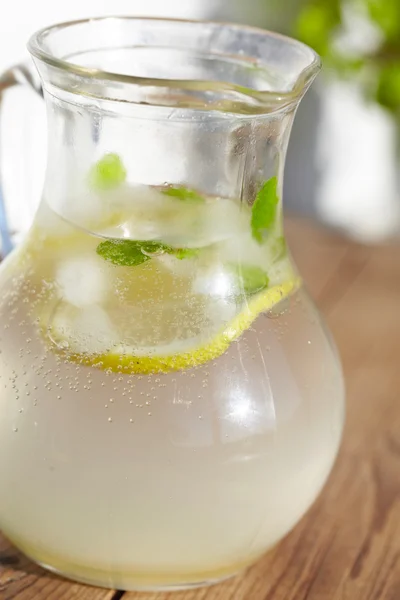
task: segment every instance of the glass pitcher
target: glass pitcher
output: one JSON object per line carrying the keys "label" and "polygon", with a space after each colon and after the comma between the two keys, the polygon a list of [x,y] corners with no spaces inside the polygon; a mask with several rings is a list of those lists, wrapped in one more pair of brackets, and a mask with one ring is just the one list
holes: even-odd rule
{"label": "glass pitcher", "polygon": [[4,261],[0,273],[1,352],[0,357],[0,527],[6,536],[35,562],[75,580],[117,589],[175,589],[211,584],[240,572],[277,543],[299,520],[318,495],[334,463],[342,431],[344,399],[342,375],[334,346],[296,271],[284,240],[281,203],[283,167],[290,129],[298,103],[318,71],[319,61],[313,50],[284,36],[238,25],[135,18],[101,18],[49,27],[33,36],[28,46],[40,75],[48,116],[48,162],[42,202],[25,241]]}

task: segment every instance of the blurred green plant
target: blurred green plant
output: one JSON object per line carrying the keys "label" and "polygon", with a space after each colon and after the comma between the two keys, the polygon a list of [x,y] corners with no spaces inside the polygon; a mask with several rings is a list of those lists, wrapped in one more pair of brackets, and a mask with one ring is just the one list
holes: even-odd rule
{"label": "blurred green plant", "polygon": [[[291,31],[293,35],[312,47],[320,54],[326,67],[342,77],[356,78],[360,81],[367,96],[389,110],[400,119],[400,0],[303,0],[298,5]],[[346,35],[351,37],[352,33],[351,29],[360,26],[360,19],[369,24],[371,40],[367,39],[362,48],[350,48],[342,41]],[[352,18],[348,18],[350,10]]]}

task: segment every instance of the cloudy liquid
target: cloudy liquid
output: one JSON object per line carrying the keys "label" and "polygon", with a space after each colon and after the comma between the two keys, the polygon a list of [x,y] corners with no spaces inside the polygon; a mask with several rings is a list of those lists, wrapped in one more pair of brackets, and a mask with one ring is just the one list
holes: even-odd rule
{"label": "cloudy liquid", "polygon": [[[61,260],[89,256],[97,261],[94,250],[99,240],[81,231],[80,246],[61,241],[70,226],[55,219],[48,228],[48,211],[39,213],[34,236],[4,263],[1,274],[0,329],[0,529],[34,560],[69,577],[94,584],[121,589],[176,588],[216,581],[238,572],[279,541],[293,527],[315,499],[329,473],[338,448],[343,420],[343,385],[336,357],[315,310],[303,288],[258,318],[219,358],[186,370],[149,374],[114,372],[67,359],[59,332],[68,332],[66,346],[88,342],[88,352],[97,352],[102,344],[116,343],[104,322],[97,335],[74,339],[71,329],[54,326],[53,340],[44,334],[43,321],[81,317],[101,320],[111,309],[109,299],[96,309],[96,297],[81,297],[101,288],[97,278],[85,289],[63,274],[59,280]],[[232,319],[233,306],[209,299],[209,304],[196,303],[192,297],[193,337],[201,334],[202,318],[212,309],[211,329]],[[142,293],[131,290],[141,307],[142,324],[154,314],[153,337],[158,333],[157,343],[171,344],[172,332],[163,326],[162,302],[156,297],[147,305]],[[187,303],[187,274],[182,270],[160,280],[159,293],[169,295],[168,285]],[[114,302],[125,302],[126,283],[115,266],[112,276]],[[45,240],[54,237],[54,222],[59,229],[58,246]],[[113,317],[120,335],[126,322]],[[187,338],[189,325],[184,325],[179,334]],[[129,343],[137,343],[134,333],[128,331]],[[108,279],[111,265],[103,264]],[[60,289],[65,289],[60,306]]]}

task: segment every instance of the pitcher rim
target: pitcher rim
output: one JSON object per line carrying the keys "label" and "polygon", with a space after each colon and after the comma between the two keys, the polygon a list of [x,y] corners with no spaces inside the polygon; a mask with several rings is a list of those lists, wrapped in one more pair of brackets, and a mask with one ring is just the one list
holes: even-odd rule
{"label": "pitcher rim", "polygon": [[[166,88],[193,91],[231,92],[257,102],[260,106],[264,105],[266,109],[274,105],[276,110],[296,102],[300,99],[321,67],[321,61],[319,56],[311,47],[292,37],[270,30],[243,24],[226,21],[203,20],[163,17],[157,17],[122,15],[111,15],[65,21],[39,29],[30,37],[27,46],[30,53],[33,57],[68,74],[94,81],[106,81],[143,87]],[[292,87],[287,90],[259,90],[223,80],[193,79],[179,79],[135,76],[80,65],[69,60],[57,57],[46,49],[45,45],[46,37],[56,32],[74,26],[107,21],[137,21],[184,24],[189,25],[214,25],[262,35],[266,38],[275,38],[302,49],[310,55],[310,61],[297,75]],[[261,59],[257,59],[257,64],[261,64]],[[241,58],[246,58],[245,53]],[[207,110],[207,105],[202,108]],[[196,104],[193,108],[199,108]]]}

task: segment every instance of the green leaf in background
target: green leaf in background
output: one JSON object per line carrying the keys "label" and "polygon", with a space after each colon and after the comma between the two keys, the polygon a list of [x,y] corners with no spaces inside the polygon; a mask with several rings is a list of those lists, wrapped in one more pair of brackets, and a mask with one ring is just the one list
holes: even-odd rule
{"label": "green leaf in background", "polygon": [[[329,68],[325,72],[344,78],[350,78],[358,82],[367,100],[374,101],[390,111],[400,121],[400,104],[398,92],[398,82],[400,71],[400,0],[299,0],[297,13],[288,32],[315,49],[322,57],[324,66]],[[342,32],[351,37],[352,29],[359,27],[360,20],[367,19],[382,35],[381,43],[371,45],[370,50],[364,49],[355,52],[349,51],[337,44]],[[355,14],[351,18],[347,18],[350,12]]]}
{"label": "green leaf in background", "polygon": [[380,104],[385,106],[390,109],[396,110],[400,110],[400,61],[399,64],[389,64],[382,68],[378,78],[377,95],[377,99]]}
{"label": "green leaf in background", "polygon": [[170,186],[163,189],[162,192],[165,195],[179,199],[185,201],[196,202],[201,203],[199,202],[204,202],[204,197],[194,190],[183,186]]}
{"label": "green leaf in background", "polygon": [[251,222],[252,234],[254,238],[258,243],[262,243],[263,239],[263,233],[273,225],[276,215],[277,207],[279,200],[277,192],[277,187],[278,181],[276,175],[264,183],[256,196],[252,209]]}
{"label": "green leaf in background", "polygon": [[326,54],[328,50],[332,33],[340,22],[340,12],[338,2],[334,0],[328,2],[324,0],[323,2],[319,1],[311,2],[307,3],[301,11],[295,25],[295,31],[297,36],[305,43],[311,46],[322,55]]}
{"label": "green leaf in background", "polygon": [[99,190],[108,190],[117,187],[125,181],[127,173],[120,157],[114,153],[110,153],[103,156],[98,162],[94,164],[90,172],[90,183],[93,188]]}
{"label": "green leaf in background", "polygon": [[398,43],[400,42],[399,36],[400,32],[400,0],[366,0],[367,9],[371,18],[380,28],[385,36],[387,41],[391,41],[392,40]]}
{"label": "green leaf in background", "polygon": [[267,275],[260,267],[247,265],[232,265],[231,268],[235,275],[236,284],[239,289],[247,294],[253,294],[267,287],[269,283],[269,279]]}

